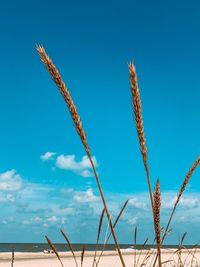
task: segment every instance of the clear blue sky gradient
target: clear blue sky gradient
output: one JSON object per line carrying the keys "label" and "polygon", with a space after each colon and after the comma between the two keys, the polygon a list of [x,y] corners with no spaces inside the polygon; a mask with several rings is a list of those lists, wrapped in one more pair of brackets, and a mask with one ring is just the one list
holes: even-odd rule
{"label": "clear blue sky gradient", "polygon": [[[35,48],[36,44],[42,44],[56,64],[68,86],[80,113],[92,152],[96,157],[99,164],[98,171],[106,196],[118,194],[139,194],[147,191],[146,181],[138,144],[133,116],[127,63],[133,60],[136,65],[143,107],[143,115],[147,142],[152,183],[159,177],[162,191],[177,190],[190,166],[199,154],[200,148],[200,126],[199,122],[200,106],[200,81],[199,77],[200,65],[200,5],[199,1],[72,1],[20,1],[2,1],[0,9],[1,40],[0,45],[0,85],[0,123],[1,127],[0,142],[0,174],[14,168],[23,178],[28,183],[50,186],[59,190],[63,188],[74,188],[74,190],[87,190],[89,181],[97,195],[94,178],[84,178],[69,171],[51,169],[53,164],[42,162],[39,157],[47,151],[68,155],[75,154],[78,160],[85,154],[64,103],[54,84],[40,61]],[[190,182],[190,192],[199,194],[200,190],[200,173],[198,169]],[[14,235],[14,241],[21,241],[17,230],[10,226]],[[40,236],[28,237],[24,241],[41,240]],[[72,231],[73,241],[79,241],[77,234]],[[12,241],[4,234],[2,241]],[[14,213],[8,216],[18,217],[16,208]],[[53,229],[51,233],[56,239],[56,233]],[[45,230],[40,230],[41,235],[45,234]],[[5,211],[1,218],[8,215]],[[127,238],[123,242],[131,241]]]}

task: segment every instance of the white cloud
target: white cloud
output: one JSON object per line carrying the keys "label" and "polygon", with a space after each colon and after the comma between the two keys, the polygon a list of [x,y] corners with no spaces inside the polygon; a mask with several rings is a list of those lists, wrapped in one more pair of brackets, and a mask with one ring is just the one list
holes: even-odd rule
{"label": "white cloud", "polygon": [[137,222],[138,218],[137,217],[133,217],[133,218],[128,219],[128,224],[133,225],[135,225]]}
{"label": "white cloud", "polygon": [[14,170],[7,171],[3,173],[0,174],[0,191],[17,191],[21,189],[22,187],[22,178],[18,173],[17,175],[16,170],[12,169]]}
{"label": "white cloud", "polygon": [[62,207],[58,206],[60,207],[56,207],[52,209],[52,213],[60,216],[60,215],[64,216],[69,215],[74,215],[75,213],[75,209],[71,207]]}
{"label": "white cloud", "polygon": [[58,222],[58,218],[56,216],[52,216],[48,218],[47,219],[48,222],[54,223]]}
{"label": "white cloud", "polygon": [[[179,207],[183,209],[184,208],[195,208],[199,206],[199,198],[195,196],[188,196],[186,197],[182,196],[178,205]],[[174,193],[163,193],[163,199],[161,207],[164,209],[171,209],[173,208],[177,198]]]}
{"label": "white cloud", "polygon": [[140,201],[135,197],[134,197],[130,199],[128,203],[130,206],[140,209],[145,209],[143,210],[147,209],[147,205],[144,201]]}
{"label": "white cloud", "polygon": [[42,161],[47,161],[53,158],[54,154],[55,155],[57,154],[54,152],[46,152],[46,153],[40,156],[40,157]]}
{"label": "white cloud", "polygon": [[166,196],[162,198],[161,203],[162,201],[161,206],[161,208],[166,209],[172,209],[174,206],[175,202],[177,198],[178,197],[172,196],[171,197],[166,195]]}
{"label": "white cloud", "polygon": [[199,206],[199,199],[197,198],[189,198],[189,197],[187,198],[183,197],[180,201],[180,206],[184,207],[185,208],[195,208]]}
{"label": "white cloud", "polygon": [[42,222],[42,218],[37,216],[36,218],[35,216],[32,220],[33,222],[38,223]]}
{"label": "white cloud", "polygon": [[86,191],[80,191],[74,192],[74,200],[77,202],[81,203],[96,202],[100,200],[100,198],[94,195],[92,188],[90,188]]}
{"label": "white cloud", "polygon": [[[61,169],[68,170],[70,170],[79,175],[85,177],[91,177],[93,176],[92,169],[91,165],[87,156],[83,156],[81,160],[80,161],[76,161],[76,159],[75,155],[61,155],[57,157],[56,162],[56,166]],[[95,167],[97,167],[98,166],[97,161],[95,157],[92,157]]]}

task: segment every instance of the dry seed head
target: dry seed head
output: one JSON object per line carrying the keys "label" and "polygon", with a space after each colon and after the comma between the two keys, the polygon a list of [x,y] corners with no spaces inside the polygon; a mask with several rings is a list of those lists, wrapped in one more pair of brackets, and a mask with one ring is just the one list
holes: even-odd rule
{"label": "dry seed head", "polygon": [[45,237],[50,247],[53,251],[57,257],[60,262],[62,266],[63,267],[65,266],[63,264],[60,257],[56,248],[49,238],[46,236]]}
{"label": "dry seed head", "polygon": [[131,63],[127,66],[129,67],[130,79],[130,83],[132,96],[133,106],[135,117],[136,127],[140,145],[140,149],[142,154],[143,160],[146,164],[147,160],[147,150],[145,136],[143,123],[142,114],[142,108],[140,94],[137,78],[136,69],[133,63]]}
{"label": "dry seed head", "polygon": [[63,230],[61,229],[60,231],[68,245],[71,252],[73,256],[76,266],[77,267],[78,267],[78,264],[76,259],[76,255],[75,255],[73,247],[69,239]]}
{"label": "dry seed head", "polygon": [[42,46],[37,46],[37,50],[39,54],[41,59],[45,65],[52,78],[56,84],[65,101],[67,105],[73,120],[77,133],[78,133],[85,148],[87,153],[90,155],[90,150],[87,141],[85,132],[82,126],[81,120],[76,107],[67,88],[67,87],[62,79],[60,74],[56,67],[53,63],[52,61],[47,54],[45,50]]}
{"label": "dry seed head", "polygon": [[160,224],[160,215],[161,199],[160,188],[160,184],[159,180],[157,180],[154,193],[154,211],[153,209],[154,215],[154,221],[156,237],[157,244],[160,244],[160,231],[161,233]]}
{"label": "dry seed head", "polygon": [[56,84],[66,103],[71,114],[76,129],[79,135],[84,146],[92,167],[96,180],[101,197],[109,222],[109,223],[115,244],[123,267],[125,267],[125,263],[115,234],[114,231],[112,223],[110,220],[110,216],[102,190],[100,182],[93,162],[92,159],[88,143],[87,142],[86,135],[82,126],[80,118],[77,111],[76,106],[75,106],[68,90],[57,69],[49,57],[46,53],[44,48],[42,46],[38,46],[37,49],[41,59],[45,65],[52,78]]}
{"label": "dry seed head", "polygon": [[198,156],[197,160],[196,160],[187,174],[183,183],[180,190],[175,204],[177,205],[180,200],[181,197],[192,175],[195,170],[200,163],[200,156]]}

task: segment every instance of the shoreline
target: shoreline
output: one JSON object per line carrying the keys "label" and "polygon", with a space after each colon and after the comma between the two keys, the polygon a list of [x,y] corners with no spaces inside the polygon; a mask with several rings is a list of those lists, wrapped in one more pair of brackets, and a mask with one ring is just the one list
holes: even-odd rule
{"label": "shoreline", "polygon": [[[15,252],[14,255],[15,260],[25,260],[30,259],[28,260],[47,259],[51,259],[56,258],[55,254],[40,252]],[[126,256],[132,255],[133,257],[137,252],[137,255],[145,255],[148,253],[156,254],[157,250],[153,248],[151,249],[145,249],[141,250],[133,249],[121,249],[123,255]],[[7,261],[11,259],[12,257],[12,252],[0,252],[0,261]],[[115,256],[119,256],[116,250],[111,250],[109,251],[104,251],[103,253],[103,257]],[[60,257],[63,258],[69,258],[69,259],[73,258],[73,257],[72,253],[68,251],[66,252],[61,251],[61,252],[58,251]],[[170,248],[168,249],[161,249],[161,253],[164,254],[171,254],[176,253],[177,249]],[[196,253],[200,253],[200,248],[196,249],[182,249],[182,254],[189,253],[196,251]],[[84,255],[84,257],[94,257],[95,251],[86,251]],[[80,258],[82,253],[81,251],[74,251],[76,258]],[[97,251],[97,256],[99,256],[101,252],[102,251]]]}
{"label": "shoreline", "polygon": [[[16,252],[14,256],[14,267],[60,267],[61,265],[55,254],[45,254],[42,252],[34,252],[30,253],[24,252]],[[131,251],[122,250],[122,252],[126,266],[127,267],[133,267],[133,263],[137,261],[137,266],[141,266],[142,263],[145,262],[145,267],[151,267],[156,255],[156,249],[148,250],[136,250],[132,249]],[[181,252],[181,258],[184,266],[200,266],[200,249],[183,249]],[[99,267],[121,267],[121,263],[117,252],[113,250],[111,251],[105,251],[98,266]],[[178,249],[162,249],[162,261],[165,267],[171,267],[173,261],[173,266],[178,266],[177,264],[180,259],[177,253],[175,253]],[[63,267],[76,267],[73,256],[72,256],[71,252],[59,252],[60,257],[63,263]],[[12,259],[12,253],[0,253],[0,267],[10,267]],[[84,256],[83,267],[92,266],[93,262],[94,251],[87,251]],[[75,253],[78,266],[81,266],[81,251]],[[97,256],[102,252],[98,251]],[[195,257],[192,255],[195,251]],[[147,259],[147,252],[149,256]],[[193,265],[191,264],[193,261]]]}

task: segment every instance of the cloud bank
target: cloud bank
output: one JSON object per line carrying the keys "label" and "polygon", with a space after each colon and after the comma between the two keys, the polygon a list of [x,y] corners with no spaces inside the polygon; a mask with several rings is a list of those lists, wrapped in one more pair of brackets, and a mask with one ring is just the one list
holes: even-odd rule
{"label": "cloud bank", "polygon": [[[93,177],[92,167],[88,158],[86,155],[81,158],[81,160],[77,160],[75,155],[65,155],[63,154],[59,155],[55,158],[53,157],[57,154],[54,152],[47,152],[39,157],[42,159],[40,160],[45,161],[54,160],[55,162],[55,167],[59,168],[59,169],[71,171],[77,175],[84,177]],[[92,159],[94,164],[97,169],[98,165],[98,164],[95,156],[93,156]]]}

